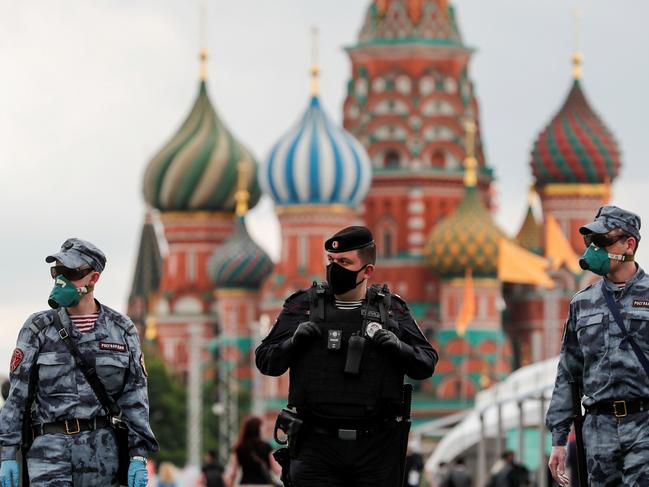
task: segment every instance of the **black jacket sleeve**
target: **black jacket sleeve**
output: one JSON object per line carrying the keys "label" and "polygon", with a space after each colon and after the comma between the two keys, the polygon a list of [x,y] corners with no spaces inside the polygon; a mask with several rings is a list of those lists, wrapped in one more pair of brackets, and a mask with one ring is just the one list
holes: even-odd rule
{"label": "black jacket sleeve", "polygon": [[398,337],[401,342],[398,354],[398,361],[406,375],[413,379],[418,380],[426,379],[432,376],[438,359],[437,353],[423,334],[410,312],[404,301],[399,296],[393,296],[391,309],[393,317],[398,322]]}
{"label": "black jacket sleeve", "polygon": [[309,319],[308,310],[309,312],[308,293],[304,291],[299,291],[287,299],[280,314],[268,335],[262,341],[255,351],[256,366],[263,375],[280,376],[290,368],[294,354],[291,344],[291,339],[298,325]]}

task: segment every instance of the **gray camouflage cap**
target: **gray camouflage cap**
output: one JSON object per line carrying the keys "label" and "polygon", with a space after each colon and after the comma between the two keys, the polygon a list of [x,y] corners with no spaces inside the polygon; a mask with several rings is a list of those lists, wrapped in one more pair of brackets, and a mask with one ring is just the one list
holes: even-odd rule
{"label": "gray camouflage cap", "polygon": [[73,269],[79,268],[86,264],[90,265],[95,271],[102,272],[106,263],[106,258],[103,252],[90,242],[76,238],[69,238],[63,243],[59,252],[46,257],[46,262],[50,263],[58,260],[66,267]]}
{"label": "gray camouflage cap", "polygon": [[593,233],[600,234],[604,234],[614,229],[620,229],[639,240],[641,239],[640,234],[641,220],[639,216],[634,213],[615,206],[602,206],[599,209],[594,222],[582,226],[579,230],[581,234],[585,235]]}

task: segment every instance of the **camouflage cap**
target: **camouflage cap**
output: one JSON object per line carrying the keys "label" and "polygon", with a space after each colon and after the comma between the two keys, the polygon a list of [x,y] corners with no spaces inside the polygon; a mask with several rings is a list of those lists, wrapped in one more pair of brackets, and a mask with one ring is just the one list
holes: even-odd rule
{"label": "camouflage cap", "polygon": [[97,271],[102,272],[106,263],[106,258],[103,252],[90,242],[76,238],[69,238],[63,243],[59,252],[54,254],[48,255],[45,260],[50,263],[58,260],[64,266],[70,268],[75,269],[87,264]]}
{"label": "camouflage cap", "polygon": [[641,239],[640,234],[641,220],[639,216],[634,213],[615,206],[602,206],[599,209],[594,222],[582,226],[579,230],[581,234],[585,235],[593,233],[604,234],[615,229],[620,229],[639,240]]}

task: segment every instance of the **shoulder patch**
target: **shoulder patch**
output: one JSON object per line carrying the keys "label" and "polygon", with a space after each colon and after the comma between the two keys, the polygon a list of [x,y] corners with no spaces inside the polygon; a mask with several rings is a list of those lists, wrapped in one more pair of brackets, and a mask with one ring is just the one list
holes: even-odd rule
{"label": "shoulder patch", "polygon": [[19,348],[16,348],[13,352],[11,357],[10,364],[10,373],[12,373],[19,367],[23,360],[25,355],[23,351]]}

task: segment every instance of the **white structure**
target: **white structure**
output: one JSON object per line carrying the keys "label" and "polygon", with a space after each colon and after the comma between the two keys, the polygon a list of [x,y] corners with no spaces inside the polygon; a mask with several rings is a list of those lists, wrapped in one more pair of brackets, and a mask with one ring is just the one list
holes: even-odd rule
{"label": "white structure", "polygon": [[[522,458],[524,451],[524,429],[532,427],[538,428],[539,436],[539,463],[542,467],[546,463],[545,454],[545,442],[546,430],[544,424],[545,415],[554,386],[558,361],[558,357],[550,359],[521,368],[512,373],[506,380],[476,394],[475,407],[462,417],[456,417],[461,421],[446,433],[426,463],[425,470],[434,474],[440,462],[451,462],[454,458],[464,455],[472,448],[477,447],[476,485],[483,486],[488,479],[488,469],[500,456],[503,451],[506,431],[515,428],[518,432],[517,458]],[[418,437],[432,434],[442,426],[439,420],[416,427],[412,433]],[[537,483],[541,487],[546,487],[545,469],[540,468]]]}

